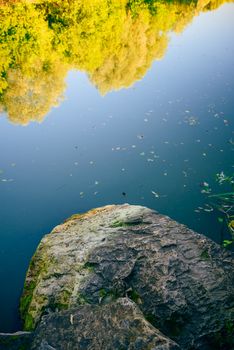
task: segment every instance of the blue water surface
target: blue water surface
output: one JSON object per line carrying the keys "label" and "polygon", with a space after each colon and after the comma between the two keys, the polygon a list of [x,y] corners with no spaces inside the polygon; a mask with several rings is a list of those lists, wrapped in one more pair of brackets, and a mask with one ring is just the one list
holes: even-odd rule
{"label": "blue water surface", "polygon": [[202,210],[207,202],[207,196],[201,193],[203,183],[207,182],[215,190],[218,185],[215,181],[215,173],[233,174],[233,164],[234,79],[234,44],[233,40],[234,24],[234,4],[225,4],[216,11],[204,13],[194,19],[184,32],[178,35],[172,34],[167,53],[161,61],[155,61],[143,79],[127,89],[111,92],[102,97],[83,72],[71,71],[68,76],[65,98],[58,108],[52,109],[43,122],[22,126],[11,124],[5,115],[0,118],[0,197],[1,201],[0,222],[0,331],[14,331],[20,327],[17,310],[26,272],[30,259],[43,235],[50,232],[52,228],[74,213],[83,212],[95,207],[115,203],[128,203],[148,206],[219,242],[221,228],[216,213]]}

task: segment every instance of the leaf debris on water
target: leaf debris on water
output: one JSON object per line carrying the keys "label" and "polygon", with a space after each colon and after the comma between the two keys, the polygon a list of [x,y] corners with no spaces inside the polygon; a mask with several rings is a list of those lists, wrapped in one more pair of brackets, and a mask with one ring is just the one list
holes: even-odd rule
{"label": "leaf debris on water", "polygon": [[1,179],[1,182],[12,182],[15,180],[10,178],[11,179],[2,178],[4,179]]}
{"label": "leaf debris on water", "polygon": [[151,191],[152,195],[153,194],[155,198],[159,198],[160,196],[158,193],[152,190]]}

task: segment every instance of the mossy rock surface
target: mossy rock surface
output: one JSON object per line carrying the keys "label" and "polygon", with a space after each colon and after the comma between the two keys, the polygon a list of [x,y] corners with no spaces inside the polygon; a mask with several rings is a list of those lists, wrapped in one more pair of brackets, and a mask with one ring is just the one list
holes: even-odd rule
{"label": "mossy rock surface", "polygon": [[[123,298],[131,300],[152,326],[177,343],[184,349],[211,349],[219,334],[227,334],[226,325],[233,321],[234,300],[233,273],[233,255],[210,240],[167,217],[145,207],[125,204],[102,207],[83,214],[74,215],[63,224],[58,226],[49,234],[43,238],[32,260],[27,274],[24,291],[21,301],[21,312],[24,322],[25,329],[34,329],[41,321],[42,317],[52,313],[67,314],[70,310],[85,306],[102,308]],[[94,334],[99,331],[94,328]]]}

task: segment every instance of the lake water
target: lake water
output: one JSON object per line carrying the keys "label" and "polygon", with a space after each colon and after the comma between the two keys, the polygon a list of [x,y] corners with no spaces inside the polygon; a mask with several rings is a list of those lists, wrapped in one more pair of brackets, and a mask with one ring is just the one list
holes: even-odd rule
{"label": "lake water", "polygon": [[[11,26],[6,30],[8,24],[1,18],[0,48],[2,75],[2,90],[0,102],[1,117],[0,122],[0,197],[1,201],[0,222],[0,331],[13,331],[20,328],[17,309],[28,264],[41,238],[55,226],[74,213],[83,212],[95,207],[115,203],[127,203],[144,205],[163,213],[220,243],[221,224],[217,220],[217,213],[210,210],[207,195],[203,193],[207,182],[214,192],[220,190],[214,175],[223,171],[227,176],[233,174],[234,134],[233,130],[234,112],[234,4],[226,3],[216,9],[212,6],[199,4],[190,10],[182,3],[180,19],[174,19],[178,10],[171,9],[172,1],[161,14],[142,10],[145,17],[139,18],[140,9],[129,9],[133,14],[131,19],[118,18],[100,29],[97,15],[94,22],[100,32],[100,43],[112,41],[108,50],[97,48],[99,37],[93,37],[80,30],[83,42],[77,41],[82,46],[83,57],[78,63],[67,48],[63,49],[68,60],[60,61],[60,50],[49,54],[54,63],[53,69],[48,70],[47,43],[42,26],[35,27],[36,34],[24,33],[27,43],[14,39],[16,25],[13,16]],[[19,13],[18,20],[28,12],[31,18],[24,23],[35,23],[34,9],[10,8]],[[61,42],[59,35],[65,35],[50,16],[50,30],[57,30],[58,48]],[[43,56],[43,73],[39,76],[39,58]],[[148,16],[158,16],[158,21],[150,23]],[[109,38],[105,37],[104,29],[109,28]],[[121,23],[121,34],[115,23]],[[123,38],[114,46],[117,37]],[[8,59],[12,54],[12,60],[7,67]],[[28,48],[32,36],[34,44]],[[36,46],[40,56],[33,51]],[[116,52],[112,57],[107,51]],[[69,41],[64,39],[63,46]]]}

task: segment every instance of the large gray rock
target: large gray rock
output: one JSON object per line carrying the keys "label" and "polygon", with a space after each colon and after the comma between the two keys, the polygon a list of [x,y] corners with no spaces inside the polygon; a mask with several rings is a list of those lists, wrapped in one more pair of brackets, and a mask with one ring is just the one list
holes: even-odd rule
{"label": "large gray rock", "polygon": [[[57,227],[48,235],[43,238],[33,258],[28,271],[23,295],[21,299],[21,312],[26,329],[33,329],[40,321],[42,315],[68,308],[68,313],[50,315],[46,324],[50,330],[50,322],[57,324],[64,315],[68,315],[71,309],[77,308],[77,314],[89,309],[94,318],[99,314],[95,310],[103,310],[98,323],[89,334],[89,339],[102,332],[104,325],[104,313],[110,311],[109,303],[117,308],[122,306],[118,299],[124,297],[132,299],[158,333],[157,329],[180,345],[182,349],[226,349],[232,346],[233,318],[234,309],[233,262],[231,254],[224,250],[215,243],[203,236],[195,233],[184,226],[147,208],[139,206],[122,205],[118,206],[109,206],[94,210],[82,215],[75,215],[63,224]],[[87,329],[89,322],[87,315],[87,324],[83,323],[82,329]],[[38,331],[37,342],[41,340],[42,331]],[[158,349],[153,345],[149,345],[147,349]],[[102,350],[113,348],[106,344]],[[110,331],[114,337],[115,332],[113,327]],[[87,304],[84,309],[77,306]],[[77,344],[77,349],[87,349],[81,347]],[[74,339],[78,339],[75,331]],[[60,327],[60,336],[63,331]],[[100,349],[96,346],[91,349]],[[134,344],[132,349],[137,349]]]}

